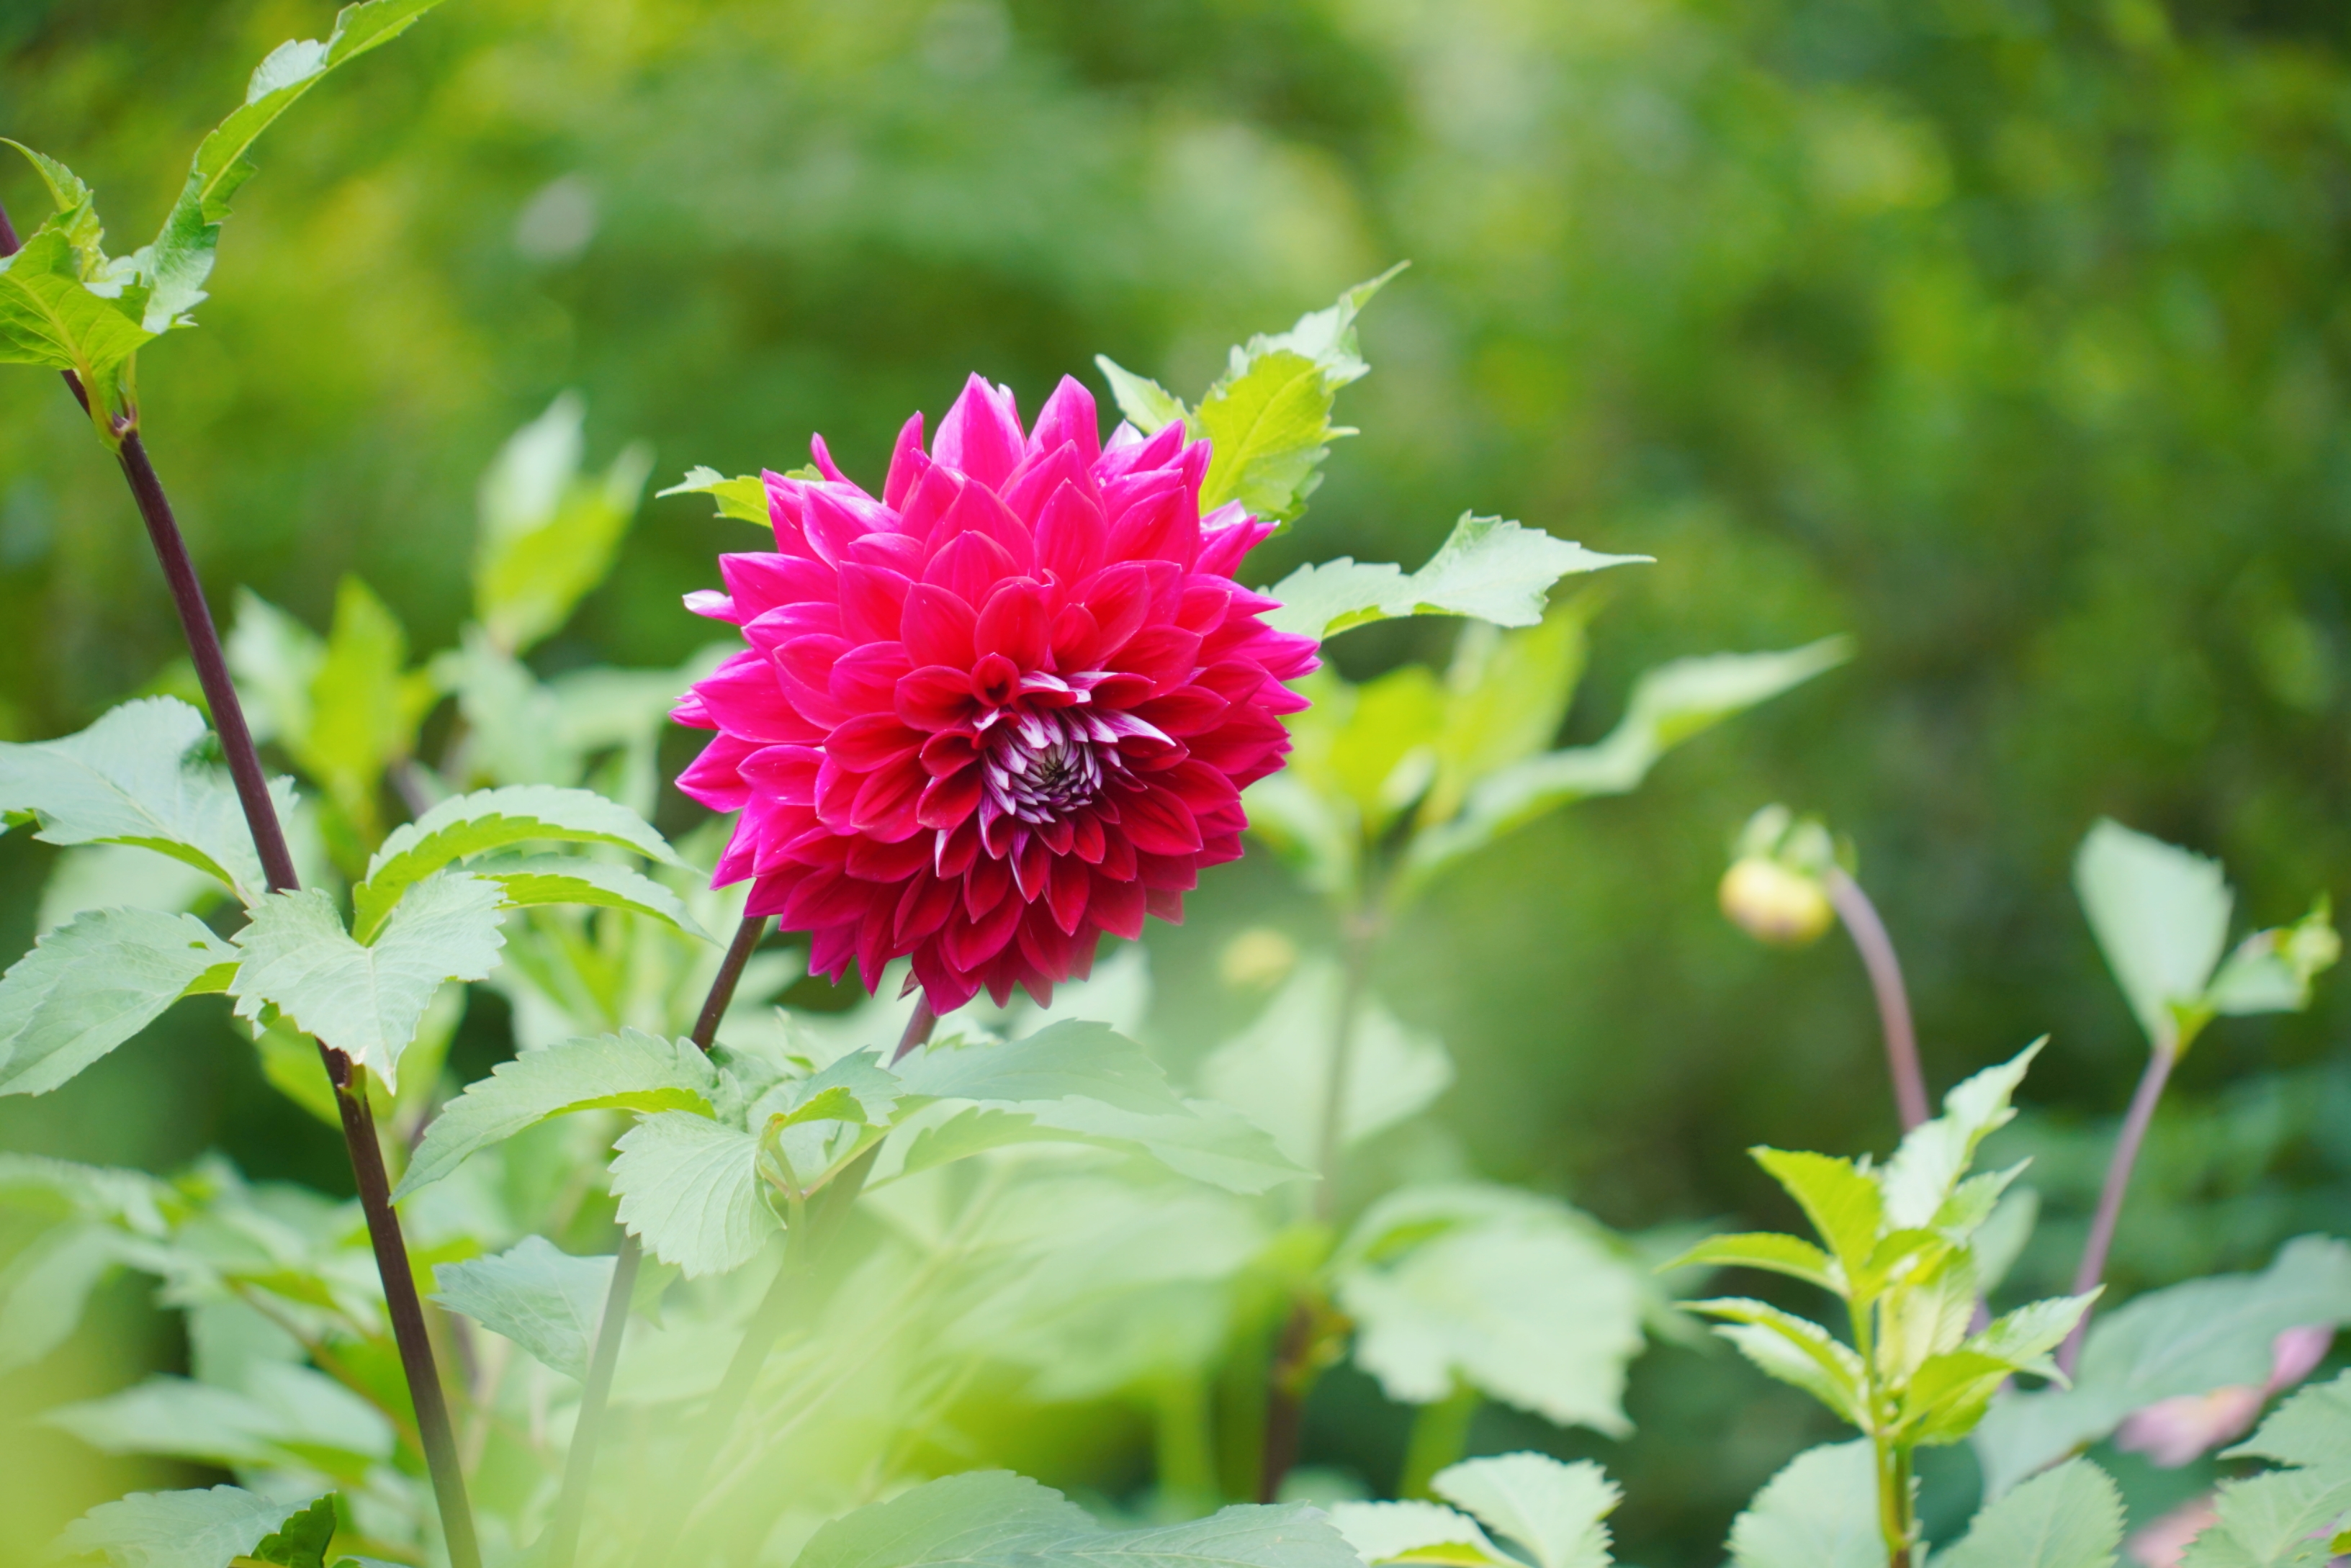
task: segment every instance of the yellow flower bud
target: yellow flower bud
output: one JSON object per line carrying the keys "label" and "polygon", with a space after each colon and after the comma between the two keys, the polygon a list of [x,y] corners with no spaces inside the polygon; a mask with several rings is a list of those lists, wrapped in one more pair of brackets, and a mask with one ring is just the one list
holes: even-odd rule
{"label": "yellow flower bud", "polygon": [[1834,920],[1834,911],[1818,879],[1800,873],[1776,860],[1761,856],[1748,856],[1736,861],[1723,877],[1719,894],[1721,910],[1729,920],[1758,939],[1775,946],[1802,946],[1818,939]]}
{"label": "yellow flower bud", "polygon": [[1218,966],[1220,976],[1227,985],[1241,990],[1270,990],[1287,978],[1301,956],[1295,942],[1281,931],[1258,925],[1238,933],[1220,952]]}

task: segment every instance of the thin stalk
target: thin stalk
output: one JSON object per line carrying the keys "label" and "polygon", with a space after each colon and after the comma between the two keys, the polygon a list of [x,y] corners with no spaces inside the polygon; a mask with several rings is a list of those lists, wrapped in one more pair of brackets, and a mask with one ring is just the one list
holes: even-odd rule
{"label": "thin stalk", "polygon": [[[608,1410],[610,1391],[642,1260],[642,1246],[636,1235],[623,1232],[598,1331],[555,1513],[549,1527],[545,1568],[569,1568],[577,1554],[588,1495]],[[767,930],[768,917],[746,915],[739,925],[709,990],[690,1037],[696,1047],[707,1053],[754,949]]]}
{"label": "thin stalk", "polygon": [[1910,1478],[1911,1460],[1908,1448],[1888,1442],[1883,1429],[1895,1412],[1879,1379],[1875,1354],[1874,1308],[1847,1298],[1855,1353],[1864,1373],[1863,1406],[1868,1417],[1881,1535],[1889,1568],[1913,1568],[1912,1544],[1918,1534]]}
{"label": "thin stalk", "polygon": [[1879,1011],[1895,1101],[1905,1132],[1928,1120],[1929,1109],[1905,984],[1893,942],[1875,906],[1859,884],[1840,868],[1832,865],[1823,877],[1824,890],[1865,964]]}
{"label": "thin stalk", "polygon": [[[2176,1034],[2168,1031],[2158,1038],[2133,1097],[2109,1161],[2098,1205],[2072,1286],[2073,1295],[2084,1295],[2100,1285],[2138,1153],[2179,1051]],[[2070,1377],[2079,1358],[2091,1320],[2087,1310],[2061,1347],[2056,1359],[2059,1368]]]}
{"label": "thin stalk", "polygon": [[[320,1061],[332,1085],[394,1335],[413,1404],[453,1568],[479,1568],[480,1555],[452,1423],[389,1184],[362,1076],[347,1055],[319,1041]],[[163,487],[135,427],[120,430],[115,452],[169,586],[198,677],[269,888],[273,893],[298,889],[298,879],[256,747],[227,667],[214,619]],[[0,208],[0,256],[16,253],[16,235]],[[68,385],[88,409],[87,391],[67,371]]]}
{"label": "thin stalk", "polygon": [[1432,1480],[1440,1472],[1459,1460],[1466,1450],[1471,1427],[1484,1398],[1480,1390],[1458,1379],[1451,1393],[1440,1400],[1418,1407],[1412,1426],[1395,1495],[1403,1500],[1433,1500]]}
{"label": "thin stalk", "polygon": [[1207,1384],[1200,1375],[1177,1372],[1160,1380],[1152,1390],[1155,1444],[1159,1489],[1163,1500],[1176,1504],[1186,1512],[1212,1511],[1218,1500]]}
{"label": "thin stalk", "polygon": [[[756,1310],[700,1421],[700,1429],[680,1469],[660,1498],[632,1563],[632,1568],[660,1568],[679,1536],[678,1526],[750,1397],[761,1369],[845,1221],[879,1150],[877,1143],[825,1188],[802,1237],[787,1237],[785,1256],[773,1282]],[[926,1001],[919,1001],[892,1060],[897,1060],[928,1039],[937,1020]]]}

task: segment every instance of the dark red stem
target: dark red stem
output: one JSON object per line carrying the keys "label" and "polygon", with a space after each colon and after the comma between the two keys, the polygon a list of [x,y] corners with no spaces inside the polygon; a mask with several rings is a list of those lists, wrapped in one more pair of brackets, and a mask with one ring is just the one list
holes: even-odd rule
{"label": "dark red stem", "polygon": [[[2158,1039],[2132,1100],[2110,1158],[2097,1207],[2070,1293],[2082,1296],[2100,1285],[2138,1154],[2179,1053],[2174,1038]],[[2090,1323],[2090,1312],[2086,1310],[2058,1352],[2056,1359],[2059,1369],[2070,1377],[2078,1361]]]}
{"label": "dark red stem", "polygon": [[[452,1568],[479,1568],[480,1555],[452,1423],[365,1093],[350,1057],[320,1041],[319,1055],[336,1095],[349,1153],[438,1507]],[[135,427],[120,432],[116,455],[161,564],[270,891],[295,891],[298,880],[259,758],[229,673],[212,613],[165,493]],[[0,206],[0,257],[18,249],[16,234]],[[88,393],[72,371],[66,371],[67,385],[88,410]]]}
{"label": "dark red stem", "polygon": [[1872,903],[1855,879],[1834,865],[1823,877],[1825,891],[1864,962],[1878,1008],[1895,1100],[1906,1133],[1928,1120],[1929,1109],[1906,988],[1893,941]]}

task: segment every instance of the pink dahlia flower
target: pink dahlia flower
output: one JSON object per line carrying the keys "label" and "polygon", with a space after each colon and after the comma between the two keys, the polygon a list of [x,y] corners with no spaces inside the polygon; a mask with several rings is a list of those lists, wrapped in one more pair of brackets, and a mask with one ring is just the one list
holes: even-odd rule
{"label": "pink dahlia flower", "polygon": [[688,596],[695,612],[739,625],[749,645],[683,698],[674,717],[718,733],[678,783],[712,810],[742,813],[715,874],[717,885],[751,879],[747,910],[812,933],[812,968],[838,980],[853,960],[870,989],[890,960],[906,955],[932,1008],[944,1014],[985,988],[1001,1004],[1017,984],[1045,1003],[1054,982],[1088,972],[1101,933],[1136,937],[1147,913],[1174,921],[1200,869],[1240,855],[1241,789],[1280,767],[1289,743],[1279,716],[1307,706],[1282,684],[1316,667],[1315,643],[1263,623],[1274,602],[1238,586],[1233,573],[1271,527],[1230,504],[1203,518],[1198,497],[1211,452],[1174,423],[1146,441],[1123,423],[1103,445],[1092,395],[1065,378],[1025,435],[1010,392],[974,376],[925,454],[919,413],[903,430],[879,500],[840,474],[820,436],[812,444],[819,481],[764,474],[777,549],[720,557],[725,589]]}

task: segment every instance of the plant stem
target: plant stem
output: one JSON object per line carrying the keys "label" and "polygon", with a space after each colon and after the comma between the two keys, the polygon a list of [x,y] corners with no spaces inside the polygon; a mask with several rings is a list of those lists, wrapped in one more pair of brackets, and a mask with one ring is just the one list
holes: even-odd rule
{"label": "plant stem", "polygon": [[1889,1568],[1913,1568],[1917,1531],[1912,1483],[1912,1456],[1908,1448],[1875,1443],[1880,1500],[1880,1521]]}
{"label": "plant stem", "polygon": [[1415,1416],[1395,1495],[1402,1500],[1433,1500],[1432,1480],[1438,1473],[1460,1459],[1466,1448],[1472,1423],[1484,1399],[1480,1390],[1458,1378],[1451,1393],[1437,1402],[1419,1406]]}
{"label": "plant stem", "polygon": [[1300,1444],[1304,1403],[1311,1374],[1316,1317],[1310,1303],[1302,1300],[1294,1301],[1281,1329],[1269,1369],[1264,1434],[1256,1500],[1261,1503],[1275,1502],[1287,1472],[1294,1466]]}
{"label": "plant stem", "polygon": [[[2168,1031],[2157,1039],[2132,1100],[2109,1161],[2098,1205],[2072,1286],[2073,1295],[2084,1295],[2100,1285],[2138,1153],[2179,1053],[2176,1033]],[[2091,1319],[2086,1310],[2060,1349],[2056,1359],[2059,1369],[2070,1376],[2078,1360]]]}
{"label": "plant stem", "polygon": [[[480,1555],[450,1416],[390,1187],[362,1077],[348,1056],[319,1040],[320,1060],[333,1088],[392,1325],[409,1389],[453,1568],[479,1568]],[[226,664],[215,624],[169,501],[136,428],[122,431],[115,452],[171,591],[193,664],[270,891],[296,890],[298,880],[257,752]],[[16,253],[15,232],[0,208],[0,256]],[[67,371],[68,385],[88,409],[87,391]]]}
{"label": "plant stem", "polygon": [[1177,1371],[1156,1382],[1152,1390],[1156,1465],[1161,1501],[1176,1505],[1186,1513],[1212,1511],[1218,1500],[1214,1448],[1210,1431],[1207,1389],[1201,1375]]}
{"label": "plant stem", "polygon": [[[768,1354],[790,1320],[804,1286],[817,1278],[819,1268],[844,1223],[880,1149],[878,1142],[822,1191],[801,1237],[787,1236],[785,1256],[775,1279],[752,1317],[701,1418],[701,1428],[678,1471],[660,1499],[632,1563],[632,1568],[660,1568],[679,1536],[678,1525],[747,1403]],[[925,1001],[919,1001],[892,1059],[895,1061],[929,1038],[937,1018]]]}
{"label": "plant stem", "polygon": [[1879,1011],[1893,1091],[1903,1129],[1907,1132],[1925,1123],[1930,1114],[1907,992],[1895,946],[1875,906],[1858,883],[1840,867],[1831,866],[1823,877],[1824,890],[1865,964]]}
{"label": "plant stem", "polygon": [[[569,1568],[577,1554],[588,1494],[608,1410],[610,1391],[642,1260],[642,1244],[635,1235],[623,1232],[592,1352],[557,1507],[549,1530],[545,1568]],[[696,1047],[707,1053],[749,958],[767,929],[768,916],[744,916],[718,969],[690,1036]]]}
{"label": "plant stem", "polygon": [[1332,1024],[1328,1069],[1318,1129],[1316,1169],[1321,1178],[1314,1199],[1315,1218],[1326,1225],[1336,1218],[1340,1168],[1345,1140],[1345,1113],[1352,1072],[1352,1055],[1374,945],[1379,930],[1378,915],[1368,907],[1357,912],[1345,922],[1343,978]]}

